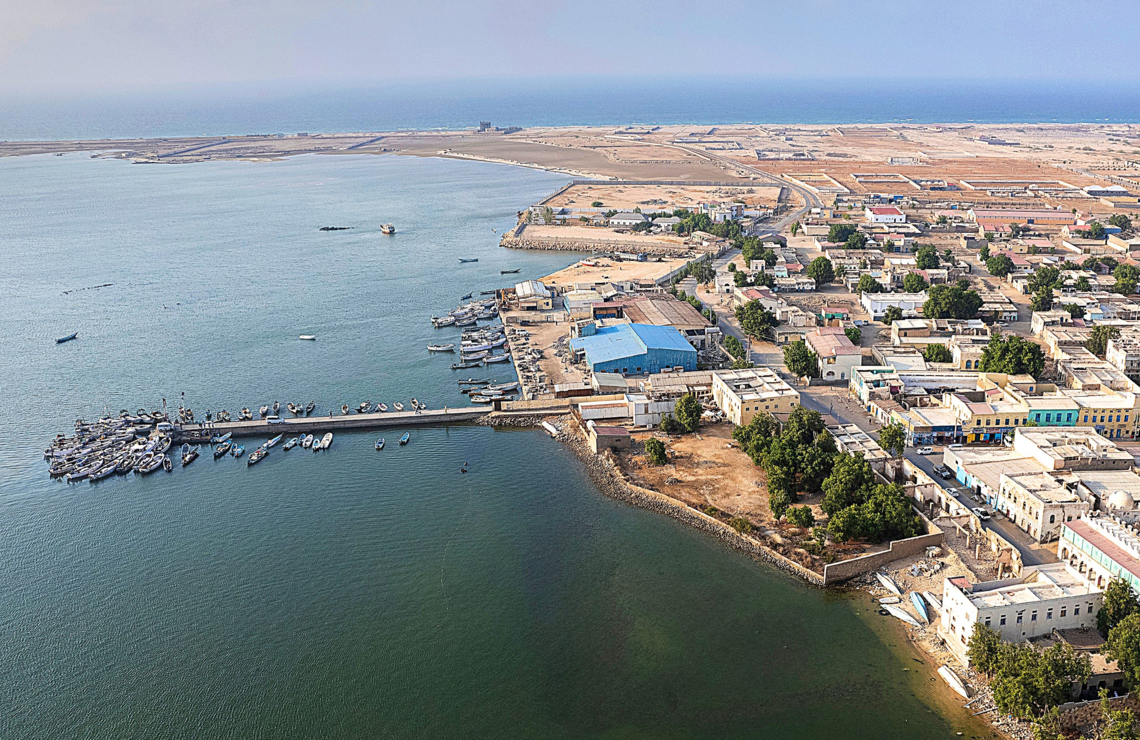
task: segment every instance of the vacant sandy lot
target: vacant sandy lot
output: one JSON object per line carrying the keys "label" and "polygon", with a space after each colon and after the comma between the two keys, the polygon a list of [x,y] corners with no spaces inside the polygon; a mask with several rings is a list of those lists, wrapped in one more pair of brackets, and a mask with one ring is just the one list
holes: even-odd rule
{"label": "vacant sandy lot", "polygon": [[608,259],[587,260],[597,264],[593,266],[583,265],[580,261],[540,279],[547,287],[557,286],[563,288],[579,283],[588,283],[603,282],[607,280],[621,281],[628,280],[655,280],[684,265],[687,260],[680,258],[641,262],[629,261],[615,262]]}
{"label": "vacant sandy lot", "polygon": [[[771,207],[777,203],[782,188],[760,186],[728,187],[617,185],[574,185],[546,203],[553,208],[569,207],[575,209],[598,208],[605,210],[632,210],[638,206],[646,213],[684,208],[694,208],[698,203],[741,200],[748,205]],[[595,202],[602,202],[602,207],[591,206]]]}

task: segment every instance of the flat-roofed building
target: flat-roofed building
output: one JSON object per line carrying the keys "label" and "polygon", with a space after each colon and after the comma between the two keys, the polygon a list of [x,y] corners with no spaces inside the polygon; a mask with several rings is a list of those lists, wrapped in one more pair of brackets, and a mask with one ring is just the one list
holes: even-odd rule
{"label": "flat-roofed building", "polygon": [[1020,577],[972,584],[965,576],[944,579],[942,598],[943,609],[938,621],[938,632],[959,659],[968,663],[966,652],[976,624],[983,624],[996,631],[1004,642],[1021,642],[1027,639],[1051,633],[1055,629],[1091,628],[1096,626],[1096,617],[1103,600],[1102,592],[1062,562],[1026,568]]}
{"label": "flat-roofed building", "polygon": [[1140,594],[1140,539],[1133,528],[1110,516],[1086,516],[1065,525],[1058,548],[1058,555],[1069,567],[1077,571],[1084,580],[1092,586],[1103,590],[1113,578],[1121,578],[1129,583],[1135,593]]}
{"label": "flat-roofed building", "polygon": [[1095,510],[1117,517],[1128,524],[1136,524],[1140,519],[1140,477],[1134,470],[1103,470],[1099,471],[1080,471],[1072,474],[1078,479],[1077,491],[1093,501]]}
{"label": "flat-roofed building", "polygon": [[1093,509],[1090,501],[1082,499],[1074,490],[1076,482],[1072,475],[1061,477],[1040,469],[1032,472],[1002,474],[999,481],[999,491],[995,508],[1005,513],[1011,522],[1026,532],[1038,542],[1048,542],[1058,539],[1064,523],[1080,517]]}
{"label": "flat-roofed building", "polygon": [[861,404],[865,409],[874,399],[885,400],[902,392],[903,384],[894,366],[883,366],[865,366],[852,369],[849,384],[849,391]]}
{"label": "flat-roofed building", "polygon": [[757,413],[789,413],[799,406],[800,394],[771,369],[766,367],[745,369],[714,371],[712,375],[712,395],[719,409],[737,426],[746,426]]}
{"label": "flat-roofed building", "polygon": [[[708,320],[693,306],[668,294],[623,297],[603,303],[592,304],[593,318],[615,318],[624,319],[634,324],[672,327],[681,332],[689,343],[698,349],[705,348],[711,335],[709,330],[713,328]],[[715,330],[714,334],[719,336],[719,330]]]}
{"label": "flat-roofed building", "polygon": [[868,223],[873,224],[886,224],[905,223],[906,217],[902,210],[894,206],[869,206],[865,208],[864,215]]}
{"label": "flat-roofed building", "polygon": [[1140,337],[1133,336],[1121,337],[1110,339],[1107,346],[1106,361],[1111,364],[1132,380],[1140,382]]}
{"label": "flat-roofed building", "polygon": [[549,290],[541,281],[529,280],[515,285],[515,293],[519,310],[551,310],[553,306],[553,299]]}
{"label": "flat-roofed building", "polygon": [[877,441],[854,424],[840,424],[826,427],[834,439],[839,452],[852,455],[861,454],[867,462],[871,464],[872,468],[881,472],[890,458],[890,454],[881,448]]}
{"label": "flat-roofed building", "polygon": [[1068,211],[1037,209],[998,209],[972,208],[967,213],[968,220],[979,223],[986,222],[1003,225],[1016,224],[1022,225],[1033,224],[1059,227],[1076,223],[1076,217]]}
{"label": "flat-roofed building", "polygon": [[904,318],[915,318],[920,316],[922,307],[928,298],[927,291],[916,293],[862,293],[860,297],[860,304],[866,313],[870,314],[874,320],[881,319],[888,307],[896,307],[900,309]]}

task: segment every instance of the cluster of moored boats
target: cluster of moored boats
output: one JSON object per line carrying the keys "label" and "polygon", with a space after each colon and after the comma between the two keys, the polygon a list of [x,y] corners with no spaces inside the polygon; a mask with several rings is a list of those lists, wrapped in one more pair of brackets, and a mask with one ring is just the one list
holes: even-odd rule
{"label": "cluster of moored boats", "polygon": [[132,472],[145,475],[163,468],[171,470],[173,465],[167,453],[172,444],[173,427],[164,413],[141,410],[133,415],[124,409],[118,417],[104,417],[92,423],[76,420],[74,435],[58,435],[45,451],[51,477],[63,477],[70,482],[86,479],[96,481],[117,474]]}
{"label": "cluster of moored boats", "polygon": [[[502,324],[477,327],[478,320],[493,320],[497,318],[494,299],[472,301],[462,305],[452,311],[445,317],[432,317],[433,326],[437,329],[455,325],[463,328],[458,346],[455,342],[428,344],[428,352],[460,352],[460,361],[451,365],[452,370],[470,368],[510,361],[508,342]],[[471,298],[470,293],[464,299]]]}
{"label": "cluster of moored boats", "polygon": [[467,395],[472,403],[479,404],[490,404],[497,400],[509,400],[518,392],[519,382],[498,383],[493,379],[481,379],[469,378],[464,380],[459,380],[460,392]]}
{"label": "cluster of moored boats", "polygon": [[[263,404],[258,411],[259,418],[270,420],[277,420],[281,405],[279,401],[275,401],[270,404]],[[309,416],[316,407],[315,402],[311,401],[307,404],[295,404],[291,402],[285,404],[287,410],[296,416]],[[208,409],[204,414],[205,421],[230,422],[232,418],[231,413],[224,409],[216,413]],[[183,423],[193,423],[195,419],[193,409],[186,407],[180,407],[178,411],[178,418]],[[242,407],[238,413],[238,421],[244,421],[254,420],[254,413],[249,407]]]}
{"label": "cluster of moored boats", "polygon": [[[381,413],[388,412],[390,408],[398,412],[403,412],[407,407],[401,401],[394,401],[391,407],[381,401],[374,404],[370,401],[364,401],[354,408],[346,404],[342,404],[340,411],[344,415],[348,415],[354,413],[362,414],[369,413]],[[409,405],[412,411],[423,411],[428,409],[427,405],[416,398],[412,398]]]}

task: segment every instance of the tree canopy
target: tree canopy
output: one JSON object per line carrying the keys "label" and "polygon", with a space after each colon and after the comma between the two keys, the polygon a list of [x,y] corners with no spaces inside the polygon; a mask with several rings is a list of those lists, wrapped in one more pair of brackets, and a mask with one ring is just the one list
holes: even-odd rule
{"label": "tree canopy", "polygon": [[743,330],[747,335],[758,338],[766,337],[770,329],[778,324],[775,314],[763,307],[759,300],[750,300],[749,302],[736,308],[735,315]]}
{"label": "tree canopy", "polygon": [[1060,286],[1060,272],[1057,268],[1050,266],[1040,266],[1033,274],[1028,282],[1028,288],[1030,292],[1037,292],[1045,288],[1051,288]]}
{"label": "tree canopy", "polygon": [[928,284],[922,275],[913,272],[908,274],[904,277],[903,284],[903,291],[909,293],[918,293],[927,289]]}
{"label": "tree canopy", "polygon": [[1070,701],[1073,683],[1083,683],[1091,675],[1091,661],[1087,655],[1077,654],[1070,645],[1063,643],[1054,645],[1043,651],[1024,643],[1002,643],[999,648],[991,686],[994,702],[999,711],[1024,719],[1038,716],[1051,708]]}
{"label": "tree canopy", "polygon": [[1011,258],[1005,254],[999,254],[989,258],[986,262],[987,270],[994,276],[1000,278],[1006,277],[1014,268],[1014,264]]}
{"label": "tree canopy", "polygon": [[844,329],[844,332],[847,337],[853,344],[858,345],[861,343],[862,335],[861,329],[856,326],[851,326]]}
{"label": "tree canopy", "polygon": [[1096,356],[1103,358],[1106,355],[1108,340],[1120,337],[1120,329],[1114,326],[1100,325],[1094,327],[1089,337],[1086,341],[1086,348]]}
{"label": "tree canopy", "polygon": [[918,249],[915,255],[916,264],[917,268],[922,270],[931,269],[937,269],[940,265],[940,258],[936,248],[932,245],[928,244],[923,246]]}
{"label": "tree canopy", "polygon": [[1109,224],[1118,228],[1123,232],[1129,232],[1132,228],[1132,221],[1126,214],[1113,214],[1108,220]]}
{"label": "tree canopy", "polygon": [[818,377],[819,372],[818,363],[818,356],[808,348],[802,339],[785,346],[783,351],[785,365],[792,374],[798,377]]}
{"label": "tree canopy", "polygon": [[884,288],[870,273],[861,275],[856,288],[856,293],[877,293],[884,292]]}
{"label": "tree canopy", "polygon": [[853,224],[843,223],[841,224],[833,224],[829,229],[827,237],[827,242],[838,243],[845,243],[852,235],[858,231],[857,227]]}
{"label": "tree canopy", "polygon": [[648,460],[651,465],[665,465],[668,461],[664,443],[655,437],[651,437],[644,442]]}
{"label": "tree canopy", "polygon": [[1140,602],[1127,582],[1119,578],[1113,578],[1106,588],[1103,597],[1102,607],[1097,614],[1097,628],[1106,638],[1112,629],[1126,618],[1131,615],[1140,613]]}
{"label": "tree canopy", "polygon": [[1137,285],[1140,280],[1140,269],[1130,264],[1119,264],[1113,271],[1114,281],[1113,292],[1124,295],[1130,295],[1135,293]]}
{"label": "tree canopy", "polygon": [[[900,424],[892,423],[882,428],[879,433],[879,442],[881,447],[890,452],[897,458],[901,458],[905,450],[906,444],[906,433],[904,428]],[[941,345],[930,345],[933,346],[943,346]]]}
{"label": "tree canopy", "polygon": [[901,320],[903,317],[902,309],[897,306],[888,306],[884,312],[883,320],[887,325],[891,325],[896,321]]}
{"label": "tree canopy", "polygon": [[[1124,674],[1125,683],[1130,690],[1135,690],[1140,687],[1140,613],[1132,611],[1115,625],[1108,634],[1105,649],[1105,654],[1117,661],[1121,670]],[[1098,624],[1101,617],[1098,612]]]}
{"label": "tree canopy", "polygon": [[1045,287],[1035,292],[1030,304],[1031,310],[1037,312],[1042,312],[1051,310],[1054,304],[1054,296],[1052,287]]}
{"label": "tree canopy", "polygon": [[1028,374],[1036,378],[1043,371],[1045,362],[1041,346],[1013,334],[1003,336],[1000,332],[994,332],[984,350],[977,367],[983,372],[992,372],[1010,374]]}
{"label": "tree canopy", "polygon": [[923,306],[923,315],[927,318],[944,318],[967,319],[975,318],[983,301],[976,291],[964,289],[961,285],[936,285],[929,288],[928,299]]}
{"label": "tree canopy", "polygon": [[813,260],[809,265],[806,272],[807,276],[813,278],[819,286],[830,283],[834,280],[835,274],[832,263],[826,256],[820,256]]}
{"label": "tree canopy", "polygon": [[778,432],[778,425],[769,414],[756,414],[748,425],[736,427],[732,435],[757,466],[761,467],[766,474],[770,508],[777,517],[783,516],[795,502],[799,491],[818,493],[823,481],[830,473],[833,462],[838,456],[834,440],[825,429],[821,415],[800,406],[790,414],[782,432]]}
{"label": "tree canopy", "polygon": [[940,344],[929,344],[922,351],[922,356],[927,362],[936,363],[944,363],[953,361],[953,356],[951,351],[946,345]]}
{"label": "tree canopy", "polygon": [[688,393],[679,398],[676,403],[675,409],[675,413],[677,420],[685,430],[690,433],[696,432],[700,426],[701,415],[703,410],[695,395]]}

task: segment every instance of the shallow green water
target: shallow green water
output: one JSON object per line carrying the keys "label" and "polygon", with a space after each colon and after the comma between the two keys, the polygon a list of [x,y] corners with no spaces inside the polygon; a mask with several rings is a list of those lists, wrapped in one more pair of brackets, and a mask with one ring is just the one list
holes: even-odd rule
{"label": "shallow green water", "polygon": [[[276,450],[258,467],[205,457],[183,471],[70,485],[48,479],[40,453],[50,438],[78,417],[185,397],[196,410],[314,399],[325,408],[366,400],[425,399],[435,407],[461,402],[447,359],[429,356],[422,347],[438,337],[425,318],[455,304],[462,293],[503,284],[497,271],[521,266],[523,279],[566,264],[567,255],[506,252],[495,245],[516,211],[564,182],[549,174],[464,162],[365,157],[305,157],[277,163],[149,167],[72,156],[0,160],[0,367],[5,431],[0,441],[0,737],[177,738],[441,738],[819,738],[948,737],[954,730],[918,697],[906,654],[885,643],[848,598],[807,587],[670,520],[604,498],[565,450],[541,433],[462,427],[417,430],[409,447],[374,452],[371,434],[338,434],[329,454]],[[354,231],[320,234],[321,225],[359,225]],[[401,228],[395,239],[377,233],[384,220]],[[109,288],[62,295],[61,291],[109,282]],[[81,339],[58,347],[51,339],[74,331]],[[297,342],[299,333],[317,333],[317,343]],[[479,257],[479,264],[459,266],[456,257]]]}

